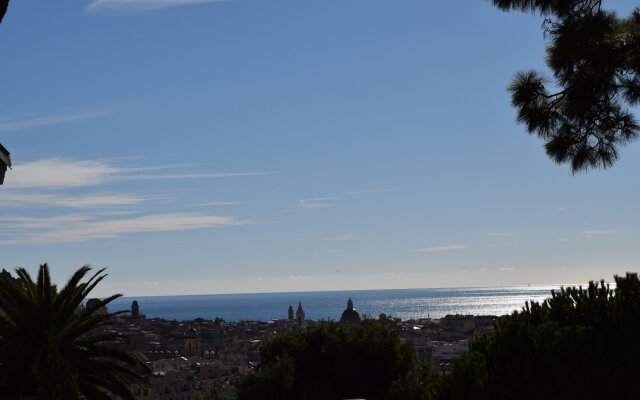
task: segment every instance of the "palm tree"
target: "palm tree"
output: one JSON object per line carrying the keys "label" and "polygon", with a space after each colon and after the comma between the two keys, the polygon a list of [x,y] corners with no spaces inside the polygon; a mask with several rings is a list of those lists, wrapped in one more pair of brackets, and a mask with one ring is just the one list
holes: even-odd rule
{"label": "palm tree", "polygon": [[124,351],[117,349],[117,345],[128,341],[127,337],[119,333],[99,329],[117,313],[104,313],[99,310],[121,295],[117,294],[82,307],[83,301],[99,282],[106,277],[102,268],[84,282],[81,281],[92,268],[85,266],[77,270],[61,290],[52,284],[47,263],[39,267],[38,275],[35,283],[24,267],[16,270],[19,281],[0,274],[0,391],[2,399],[112,399],[117,395],[124,399],[135,399],[128,388],[133,384],[145,384],[140,374],[147,371],[145,365],[134,356]]}

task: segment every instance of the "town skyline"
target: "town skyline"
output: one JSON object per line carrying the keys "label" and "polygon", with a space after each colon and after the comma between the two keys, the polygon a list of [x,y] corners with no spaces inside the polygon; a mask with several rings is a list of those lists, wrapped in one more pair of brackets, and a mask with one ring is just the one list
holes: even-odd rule
{"label": "town skyline", "polygon": [[[613,168],[572,175],[567,165],[556,165],[544,154],[543,143],[517,124],[506,87],[515,72],[530,69],[546,70],[541,16],[501,12],[487,2],[446,2],[322,1],[99,0],[59,4],[13,2],[0,28],[0,46],[3,56],[0,105],[0,142],[10,151],[13,165],[0,189],[0,267],[11,271],[20,265],[34,272],[39,264],[49,263],[54,280],[61,284],[82,264],[108,268],[109,277],[96,290],[97,296],[120,292],[128,296],[330,290],[571,284],[637,271],[640,258],[637,172],[640,168],[640,145],[631,142]],[[607,4],[626,16],[632,8],[630,2],[616,0]]]}

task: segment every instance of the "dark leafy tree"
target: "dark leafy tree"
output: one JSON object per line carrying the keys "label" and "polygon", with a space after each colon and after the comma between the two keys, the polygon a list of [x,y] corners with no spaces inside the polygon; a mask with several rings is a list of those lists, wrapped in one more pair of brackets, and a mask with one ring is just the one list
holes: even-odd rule
{"label": "dark leafy tree", "polygon": [[225,400],[225,396],[224,396],[222,388],[219,386],[214,384],[202,389],[195,394],[192,400]]}
{"label": "dark leafy tree", "polygon": [[451,374],[441,379],[438,398],[443,399],[636,399],[640,398],[640,386],[636,383],[640,368],[640,281],[637,274],[628,273],[625,277],[615,277],[616,288],[612,289],[603,281],[590,283],[587,289],[571,287],[555,292],[541,304],[536,302],[528,303],[522,310],[500,320],[492,337],[483,337],[471,343],[469,351],[457,361]]}
{"label": "dark leafy tree", "polygon": [[545,17],[543,26],[549,40],[546,61],[553,75],[553,80],[546,79],[541,73],[534,71],[518,72],[509,87],[512,97],[512,104],[518,110],[517,119],[526,126],[527,131],[545,140],[545,149],[550,158],[559,163],[569,163],[573,173],[591,168],[610,167],[618,158],[618,148],[638,138],[640,126],[630,109],[640,103],[640,9],[636,9],[631,15],[620,19],[615,12],[602,9],[602,0],[491,0],[494,5],[505,11],[513,10],[538,13]]}
{"label": "dark leafy tree", "polygon": [[254,376],[246,378],[240,385],[238,398],[242,400],[257,399],[277,399],[281,400],[366,398],[370,400],[385,399],[422,399],[425,393],[421,386],[421,377],[413,347],[401,339],[396,324],[391,321],[366,320],[356,324],[339,324],[331,322],[322,322],[313,327],[292,329],[281,332],[264,342],[260,347],[262,370]]}
{"label": "dark leafy tree", "polygon": [[144,364],[130,354],[117,349],[115,345],[129,341],[127,337],[114,332],[102,332],[98,330],[116,314],[102,313],[98,311],[121,295],[114,295],[83,308],[82,303],[87,296],[106,275],[100,270],[83,282],[83,278],[91,269],[86,266],[76,271],[61,291],[51,282],[48,265],[40,265],[36,282],[23,267],[16,270],[20,282],[0,274],[0,397],[4,399],[112,399],[114,394],[124,399],[134,399],[129,389],[129,384],[145,384],[139,373],[145,371]]}

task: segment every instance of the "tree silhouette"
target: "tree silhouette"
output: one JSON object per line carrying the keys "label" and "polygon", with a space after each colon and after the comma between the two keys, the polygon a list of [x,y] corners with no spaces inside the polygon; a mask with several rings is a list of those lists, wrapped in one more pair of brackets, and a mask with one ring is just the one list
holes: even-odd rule
{"label": "tree silhouette", "polygon": [[10,0],[0,0],[0,23],[1,23],[6,12],[8,7],[9,1]]}
{"label": "tree silhouette", "polygon": [[480,338],[471,343],[470,350],[457,361],[451,374],[442,379],[437,399],[548,399],[552,398],[613,399],[640,399],[640,388],[637,384],[637,374],[640,369],[640,281],[637,274],[627,273],[625,277],[615,277],[616,288],[612,289],[602,281],[589,283],[587,289],[571,287],[562,289],[540,304],[536,302],[528,303],[522,310],[500,320],[493,336]]}
{"label": "tree silhouette", "polygon": [[505,11],[539,12],[544,18],[544,31],[550,40],[546,50],[546,62],[553,74],[553,81],[548,80],[543,74],[532,70],[517,73],[509,87],[512,97],[512,104],[517,110],[517,119],[526,126],[527,131],[544,139],[546,152],[556,163],[569,163],[573,172],[601,167],[611,167],[618,158],[618,148],[638,138],[640,126],[629,108],[638,105],[640,101],[640,10],[636,9],[628,18],[618,18],[615,12],[602,9],[602,0],[492,0],[492,4]]}
{"label": "tree silhouette", "polygon": [[51,282],[48,265],[40,265],[36,282],[23,267],[16,270],[19,283],[0,273],[0,396],[4,399],[112,399],[114,394],[124,399],[134,399],[128,385],[145,383],[138,373],[147,370],[137,358],[113,346],[128,341],[127,337],[114,332],[99,332],[95,331],[116,314],[98,312],[101,308],[122,295],[114,295],[82,308],[82,302],[105,276],[104,269],[99,270],[86,281],[81,282],[91,268],[85,266],[76,271],[61,291]]}
{"label": "tree silhouette", "polygon": [[262,369],[257,375],[246,378],[240,385],[238,398],[242,400],[263,399],[291,400],[298,399],[331,399],[364,398],[371,400],[384,399],[422,399],[426,394],[421,385],[415,351],[411,345],[401,339],[396,324],[391,321],[365,320],[360,323],[342,324],[322,322],[315,326],[306,328],[296,328],[281,332],[260,345]]}

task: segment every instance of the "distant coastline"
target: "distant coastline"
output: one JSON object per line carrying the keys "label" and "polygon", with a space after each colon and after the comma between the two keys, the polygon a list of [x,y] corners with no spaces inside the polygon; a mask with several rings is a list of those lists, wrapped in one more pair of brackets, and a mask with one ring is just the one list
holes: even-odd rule
{"label": "distant coastline", "polygon": [[318,320],[337,320],[344,309],[348,298],[353,298],[355,307],[361,314],[376,317],[381,313],[404,320],[424,318],[440,318],[448,314],[479,315],[503,315],[522,308],[527,300],[541,301],[550,296],[550,290],[573,285],[558,285],[458,288],[394,289],[335,291],[257,293],[195,295],[122,297],[111,304],[110,311],[128,310],[133,300],[137,300],[140,305],[140,310],[149,318],[160,318],[183,321],[199,318],[210,319],[217,317],[230,321],[252,320],[263,321],[285,318],[289,305],[296,305],[301,302],[309,319]]}

